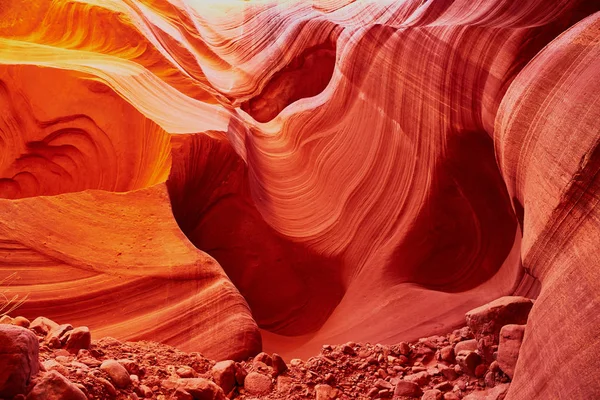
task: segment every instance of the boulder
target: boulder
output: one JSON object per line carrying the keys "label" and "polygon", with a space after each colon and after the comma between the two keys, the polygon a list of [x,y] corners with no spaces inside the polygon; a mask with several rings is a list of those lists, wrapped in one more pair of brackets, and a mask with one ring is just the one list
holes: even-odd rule
{"label": "boulder", "polygon": [[0,325],[0,398],[10,398],[19,394],[23,394],[32,377],[39,372],[39,348],[38,339],[32,332],[25,328],[11,325]]}
{"label": "boulder", "polygon": [[27,396],[27,400],[87,400],[86,395],[74,384],[57,371],[50,371],[45,374],[36,384]]}
{"label": "boulder", "polygon": [[523,339],[526,325],[519,325],[509,324],[511,325],[506,325],[501,329],[498,349],[497,360],[499,366],[502,371],[512,379],[514,375],[514,371]]}
{"label": "boulder", "polygon": [[495,343],[498,343],[499,335],[501,329],[504,325],[511,324],[517,324],[521,325],[526,323],[533,304],[533,300],[520,296],[506,296],[474,309],[466,313],[466,318],[467,324],[478,340],[482,337],[489,335],[493,337]]}
{"label": "boulder", "polygon": [[224,360],[226,361],[221,361],[215,364],[211,370],[211,372],[214,382],[227,394],[231,392],[234,388],[236,384],[236,371],[235,362],[231,360]]}

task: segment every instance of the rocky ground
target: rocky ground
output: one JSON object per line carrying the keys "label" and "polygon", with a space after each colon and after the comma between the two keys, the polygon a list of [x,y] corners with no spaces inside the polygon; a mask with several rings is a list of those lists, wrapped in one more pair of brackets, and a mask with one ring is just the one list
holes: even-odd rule
{"label": "rocky ground", "polygon": [[60,324],[43,317],[30,321],[21,317],[13,318],[6,316],[0,319],[0,398],[37,400],[134,399],[221,400],[226,399],[315,399],[322,400],[345,399],[499,400],[504,398],[514,370],[532,301],[521,297],[506,297],[469,312],[466,317],[467,326],[442,336],[423,338],[416,342],[387,345],[351,342],[340,345],[323,345],[321,353],[307,360],[294,359],[286,361],[276,354],[261,353],[252,359],[240,362],[229,360],[214,362],[197,353],[184,353],[172,347],[152,342],[121,342],[110,337],[92,341],[88,328]]}

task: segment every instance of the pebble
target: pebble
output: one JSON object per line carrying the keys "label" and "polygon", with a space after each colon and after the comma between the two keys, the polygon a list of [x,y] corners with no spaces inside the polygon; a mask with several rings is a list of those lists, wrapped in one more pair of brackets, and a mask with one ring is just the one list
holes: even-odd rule
{"label": "pebble", "polygon": [[251,394],[256,395],[263,395],[269,393],[272,389],[272,383],[271,378],[265,375],[255,372],[251,372],[246,376],[244,384],[244,389]]}
{"label": "pebble", "polygon": [[107,373],[111,380],[116,386],[120,388],[124,388],[128,386],[131,382],[129,373],[128,372],[123,365],[121,365],[118,361],[111,359],[102,362],[100,366],[101,370]]}

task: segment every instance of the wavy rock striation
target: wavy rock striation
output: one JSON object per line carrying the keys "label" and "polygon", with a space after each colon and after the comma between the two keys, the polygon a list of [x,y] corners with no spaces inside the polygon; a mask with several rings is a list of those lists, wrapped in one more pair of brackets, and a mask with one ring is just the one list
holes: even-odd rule
{"label": "wavy rock striation", "polygon": [[[308,355],[325,342],[365,341],[391,343],[446,331],[462,322],[465,311],[506,294],[536,297],[508,398],[590,398],[600,390],[600,385],[573,385],[591,368],[598,371],[596,333],[600,330],[596,244],[600,239],[596,213],[600,103],[600,5],[594,0],[528,1],[486,0],[366,2],[336,1],[198,2],[179,0],[56,0],[49,2],[11,0],[0,5],[0,209],[1,269],[21,276],[10,290],[30,294],[22,312],[89,325],[94,331],[123,338],[152,338],[219,358],[245,357],[261,348],[260,326],[265,348],[289,355]],[[583,364],[570,356],[577,353],[592,361]]]}

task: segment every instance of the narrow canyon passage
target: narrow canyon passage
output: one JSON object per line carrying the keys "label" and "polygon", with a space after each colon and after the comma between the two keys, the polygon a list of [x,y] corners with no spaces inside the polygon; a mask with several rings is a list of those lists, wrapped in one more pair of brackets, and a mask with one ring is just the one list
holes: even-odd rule
{"label": "narrow canyon passage", "polygon": [[[9,0],[0,5],[0,275],[18,277],[0,288],[28,297],[19,310],[30,319],[41,315],[89,327],[98,335],[130,340],[150,339],[218,359],[244,359],[264,349],[289,358],[316,354],[324,343],[366,342],[388,344],[448,332],[464,322],[464,312],[507,294],[536,298],[508,399],[552,398],[557,393],[575,399],[591,394],[583,385],[572,385],[591,368],[596,368],[600,272],[598,208],[600,57],[600,3],[590,0],[530,1],[307,1],[59,0],[47,1]],[[585,367],[571,359],[574,353],[591,361]]]}

